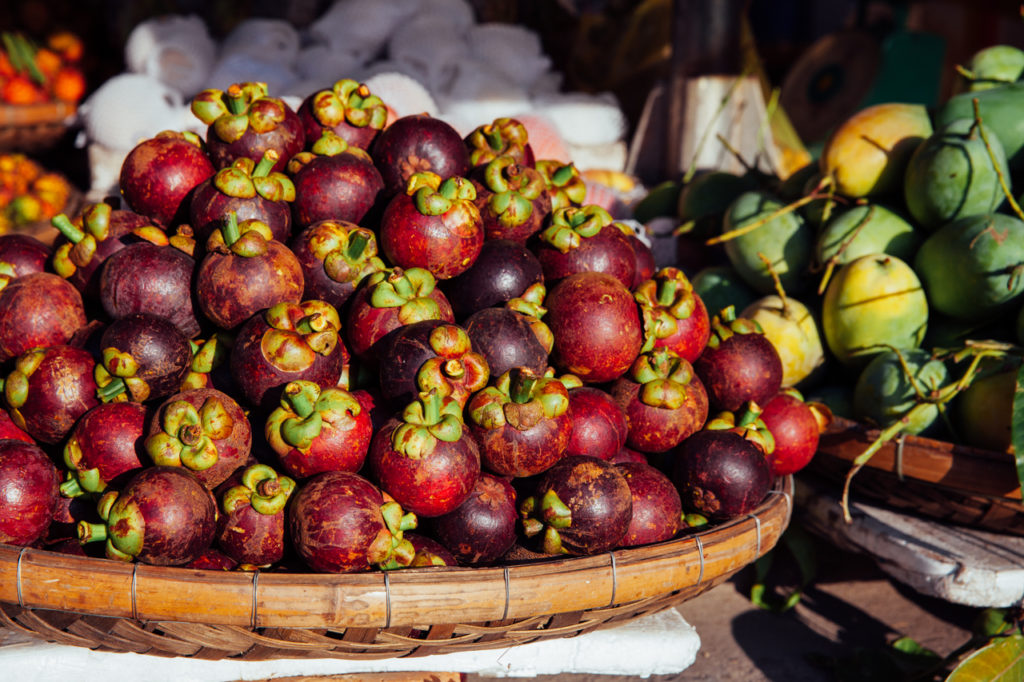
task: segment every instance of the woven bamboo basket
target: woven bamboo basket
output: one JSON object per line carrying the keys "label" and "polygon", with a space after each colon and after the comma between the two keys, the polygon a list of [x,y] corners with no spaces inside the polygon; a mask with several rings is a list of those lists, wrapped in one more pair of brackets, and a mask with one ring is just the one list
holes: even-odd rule
{"label": "woven bamboo basket", "polygon": [[621,549],[597,556],[522,560],[495,567],[429,568],[341,575],[257,572],[224,572],[122,563],[0,544],[0,625],[52,642],[103,650],[192,658],[249,660],[314,657],[376,659],[508,647],[546,639],[567,637],[622,623],[681,603],[726,580],[775,546],[792,515],[792,478],[779,479],[764,501],[752,513],[698,533],[647,546]]}
{"label": "woven bamboo basket", "polygon": [[[884,444],[854,477],[851,486],[851,498],[861,497],[881,502],[900,510],[943,521],[999,532],[1024,535],[1024,509],[1013,456],[1008,453],[985,450],[917,436],[905,435]],[[820,438],[819,449],[808,469],[840,484],[855,460],[879,435],[879,430],[836,416],[831,426]]]}
{"label": "woven bamboo basket", "polygon": [[77,104],[70,102],[55,101],[30,105],[0,105],[0,152],[21,152],[30,153],[43,151],[55,145],[66,132],[77,110]]}

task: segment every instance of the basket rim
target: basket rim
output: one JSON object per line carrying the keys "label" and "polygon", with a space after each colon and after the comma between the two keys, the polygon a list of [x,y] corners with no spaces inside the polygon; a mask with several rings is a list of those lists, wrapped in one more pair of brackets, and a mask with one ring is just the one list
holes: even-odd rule
{"label": "basket rim", "polygon": [[789,475],[777,480],[755,511],[704,531],[650,545],[619,549],[593,556],[541,559],[487,567],[418,568],[346,574],[217,571],[159,566],[61,554],[45,550],[0,544],[0,600],[28,609],[44,609],[149,622],[176,622],[256,628],[356,627],[365,628],[418,627],[452,619],[457,610],[459,622],[496,622],[605,608],[648,599],[707,583],[720,576],[732,574],[769,551],[789,524],[793,508],[793,479]]}
{"label": "basket rim", "polygon": [[[904,434],[883,444],[864,466],[900,477],[912,479],[968,495],[1001,499],[1019,503],[1022,499],[1013,455],[1007,452],[994,451],[911,434]],[[831,457],[853,463],[854,459],[879,437],[881,430],[873,426],[835,415],[828,429],[820,435],[818,451],[814,457]]]}

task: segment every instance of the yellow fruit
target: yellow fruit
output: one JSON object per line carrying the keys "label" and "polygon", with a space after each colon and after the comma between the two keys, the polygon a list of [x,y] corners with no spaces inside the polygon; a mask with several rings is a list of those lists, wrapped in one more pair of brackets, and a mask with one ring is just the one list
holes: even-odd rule
{"label": "yellow fruit", "polygon": [[930,119],[924,106],[915,104],[887,103],[865,108],[844,121],[832,134],[826,143],[820,161],[823,175],[832,177],[837,193],[854,198],[876,196],[900,187],[909,157],[919,144],[933,133]]}
{"label": "yellow fruit", "polygon": [[753,302],[743,310],[739,316],[757,321],[765,334],[775,347],[782,361],[783,369],[782,387],[793,387],[808,378],[823,366],[825,360],[824,351],[816,320],[807,307],[795,298],[786,297],[785,306],[778,295],[768,295]]}

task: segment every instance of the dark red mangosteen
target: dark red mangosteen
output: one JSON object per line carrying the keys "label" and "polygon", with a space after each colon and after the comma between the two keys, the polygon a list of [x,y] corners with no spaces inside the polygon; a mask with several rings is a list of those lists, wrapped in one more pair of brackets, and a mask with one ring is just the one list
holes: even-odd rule
{"label": "dark red mangosteen", "polygon": [[307,144],[320,138],[325,130],[330,130],[352,146],[368,150],[386,123],[388,115],[387,107],[379,97],[372,94],[367,86],[351,79],[340,79],[334,83],[330,89],[322,89],[307,96],[296,111],[303,123]]}
{"label": "dark red mangosteen", "polygon": [[154,466],[142,469],[133,476],[120,491],[110,490],[102,495],[97,506],[104,523],[80,522],[78,529],[80,542],[105,542],[107,558],[157,565],[181,565],[195,560],[210,547],[215,535],[217,511],[214,496],[191,473],[179,467]]}
{"label": "dark red mangosteen", "polygon": [[578,272],[600,272],[613,276],[628,289],[632,287],[636,270],[636,257],[628,237],[631,230],[620,223],[616,223],[605,209],[592,204],[581,207],[568,207],[552,212],[543,231],[539,233],[534,249],[549,285]]}
{"label": "dark red mangosteen", "polygon": [[579,386],[568,389],[569,404],[573,427],[570,440],[566,449],[566,455],[587,455],[610,461],[622,450],[626,443],[629,427],[625,414],[609,392],[593,386]]}
{"label": "dark red mangosteen", "polygon": [[516,367],[526,368],[541,376],[548,367],[549,354],[553,346],[553,338],[550,330],[541,318],[548,310],[542,306],[547,291],[542,283],[532,284],[520,297],[510,299],[503,308],[484,308],[475,312],[464,320],[464,326],[474,348],[483,355],[487,362],[492,375],[496,376]]}
{"label": "dark red mangosteen", "polygon": [[734,307],[728,306],[711,320],[711,335],[704,351],[693,363],[694,369],[706,388],[712,409],[735,411],[748,401],[764,404],[780,390],[783,371],[781,360],[773,344],[764,334],[756,321],[736,317]]}
{"label": "dark red mangosteen", "polygon": [[522,296],[530,285],[543,284],[543,275],[539,261],[525,245],[507,239],[489,239],[484,241],[478,256],[470,267],[460,275],[442,282],[441,286],[449,300],[458,319],[462,319],[479,310],[490,307],[503,305],[511,299]]}
{"label": "dark red mangosteen", "polygon": [[521,122],[512,117],[500,117],[487,124],[480,125],[468,134],[464,140],[469,151],[471,167],[485,166],[499,156],[509,156],[514,164],[533,168],[535,161],[532,148],[529,143],[527,130]]}
{"label": "dark red mangosteen", "polygon": [[30,545],[43,538],[52,522],[54,508],[58,505],[60,480],[58,469],[43,450],[34,444],[14,439],[0,439],[0,543],[22,546]]}
{"label": "dark red mangosteen", "polygon": [[512,156],[497,156],[486,165],[476,168],[471,176],[476,192],[475,202],[482,219],[486,239],[508,239],[525,244],[529,238],[540,230],[552,208],[544,179],[539,172],[530,167],[517,162]]}
{"label": "dark red mangosteen", "polygon": [[239,563],[219,550],[211,547],[204,551],[195,559],[182,565],[182,567],[201,570],[230,571],[234,570]]}
{"label": "dark red mangosteen", "polygon": [[657,270],[657,268],[652,248],[644,241],[634,233],[627,235],[633,248],[636,259],[636,269],[634,277],[634,281],[631,289],[635,290],[645,281],[652,278]]}
{"label": "dark red mangosteen", "polygon": [[620,451],[606,460],[614,464],[620,464],[632,462],[646,463],[650,463],[646,454],[624,446]]}
{"label": "dark red mangosteen", "polygon": [[666,452],[703,427],[708,416],[708,399],[704,387],[694,373],[691,364],[663,347],[639,355],[628,373],[616,380],[609,390],[626,417],[628,428],[626,445],[642,452]]}
{"label": "dark red mangosteen", "polygon": [[278,159],[276,150],[268,150],[258,164],[247,157],[239,158],[196,187],[189,208],[190,223],[197,243],[204,244],[214,229],[221,226],[229,213],[234,212],[238,221],[253,219],[267,223],[277,241],[287,242],[292,232],[291,202],[295,199],[296,191],[291,179],[283,173],[270,171]]}
{"label": "dark red mangosteen", "polygon": [[132,402],[113,402],[97,405],[80,417],[70,432],[63,448],[63,460],[68,469],[68,478],[61,486],[61,493],[66,497],[75,497],[87,493],[102,493],[113,483],[120,483],[125,476],[144,467],[144,453],[142,445],[148,421],[148,410],[144,405]]}
{"label": "dark red mangosteen", "polygon": [[363,278],[386,268],[379,255],[376,236],[373,231],[350,222],[334,220],[325,220],[314,223],[295,235],[288,245],[299,260],[304,276],[304,298],[325,300],[340,311]]}
{"label": "dark red mangosteen", "polygon": [[629,547],[664,541],[672,538],[681,530],[683,519],[683,511],[679,493],[669,477],[659,470],[646,463],[631,462],[618,464],[618,469],[624,476],[629,486],[632,497],[632,514],[629,528],[625,536],[620,542],[620,546]]}
{"label": "dark red mangosteen", "polygon": [[549,291],[545,300],[547,312],[543,319],[553,335],[552,365],[577,376],[586,383],[599,383],[613,380],[627,371],[639,353],[643,343],[643,331],[638,307],[630,290],[612,275],[596,272],[580,272],[565,278]]}
{"label": "dark red mangosteen", "polygon": [[128,400],[139,403],[160,399],[178,391],[191,367],[193,356],[189,340],[170,320],[146,313],[135,313],[113,321],[104,329],[100,339],[101,361],[97,366],[95,374],[99,397],[104,402]]}
{"label": "dark red mangosteen", "polygon": [[300,380],[288,383],[280,394],[280,406],[271,412],[265,424],[265,435],[270,446],[277,455],[283,470],[296,479],[307,479],[316,474],[328,471],[358,472],[364,464],[373,433],[373,425],[370,412],[352,393],[336,387],[323,388],[313,382]]}
{"label": "dark red mangosteen", "polygon": [[154,225],[150,219],[132,211],[112,209],[107,203],[94,203],[86,207],[73,222],[64,214],[58,214],[50,222],[62,234],[56,241],[52,263],[53,271],[67,279],[89,300],[97,298],[99,294],[101,269],[107,258],[128,245],[145,240],[166,243],[168,239],[163,228]]}
{"label": "dark red mangosteen", "polygon": [[406,566],[396,561],[381,567],[387,570],[398,568],[421,568],[458,566],[458,562],[454,554],[438,541],[428,536],[410,531],[404,533],[403,537],[411,544],[414,550],[414,556],[411,562]]}
{"label": "dark red mangosteen", "polygon": [[58,275],[48,272],[38,272],[16,278],[0,290],[0,362],[16,357],[32,349],[64,344],[87,322],[82,296],[74,286]]}
{"label": "dark red mangosteen", "polygon": [[309,380],[325,388],[337,384],[349,359],[348,352],[340,338],[341,321],[335,308],[324,301],[308,300],[301,303],[282,302],[254,315],[239,328],[229,358],[229,367],[235,384],[246,402],[253,406],[268,408],[277,404],[282,389],[287,383],[298,380]]}
{"label": "dark red mangosteen", "polygon": [[634,296],[640,307],[645,329],[645,351],[663,347],[692,364],[702,353],[710,336],[710,320],[705,305],[682,270],[670,266],[657,271],[653,277],[641,283],[634,291]]}
{"label": "dark red mangosteen", "polygon": [[163,131],[135,146],[124,159],[120,170],[119,187],[128,206],[135,212],[150,218],[166,228],[188,220],[189,204],[193,190],[201,183],[214,174],[215,168],[199,137],[190,132]]}
{"label": "dark red mangosteen", "polygon": [[770,465],[762,451],[750,441],[730,430],[702,430],[685,439],[676,452],[671,478],[679,491],[685,509],[699,513],[711,520],[725,520],[752,512],[767,494],[772,479]]}
{"label": "dark red mangosteen", "polygon": [[384,182],[384,193],[389,196],[403,191],[414,173],[428,171],[445,178],[456,176],[465,177],[471,166],[469,152],[460,135],[451,125],[440,119],[424,114],[401,116],[379,134],[370,151]]}
{"label": "dark red mangosteen", "polygon": [[401,415],[389,419],[373,437],[368,457],[368,465],[381,488],[403,507],[421,517],[432,517],[451,512],[467,498],[479,477],[481,464],[478,447],[462,420],[462,409],[458,402],[434,390],[423,394],[405,408]]}
{"label": "dark red mangosteen", "polygon": [[568,392],[564,384],[557,379],[537,375],[528,369],[516,368],[497,376],[490,386],[474,394],[467,406],[467,422],[473,436],[478,443],[483,466],[490,471],[501,475],[521,478],[535,475],[547,470],[564,456],[573,428]]}
{"label": "dark red mangosteen", "polygon": [[387,501],[378,488],[358,474],[347,472],[324,472],[307,481],[294,495],[288,511],[290,537],[297,552],[308,567],[317,572],[345,573],[364,572],[393,562],[407,566],[413,559],[416,550],[403,536],[404,531],[415,529],[417,521],[414,514],[404,513],[400,505],[392,500]]}
{"label": "dark red mangosteen", "polygon": [[535,167],[545,180],[551,204],[551,212],[570,207],[581,207],[585,201],[587,190],[585,182],[576,167],[571,163],[567,164],[556,160],[546,159],[536,161]]}
{"label": "dark red mangosteen", "polygon": [[403,269],[398,266],[376,272],[365,278],[350,299],[345,327],[349,349],[355,357],[365,362],[373,362],[377,342],[390,332],[402,326],[425,320],[439,320],[450,323],[456,322],[451,306],[441,289],[436,286],[436,280],[429,270],[418,268]]}
{"label": "dark red mangosteen", "polygon": [[832,421],[831,411],[823,404],[815,402],[807,403],[797,389],[785,389],[768,401],[761,414],[761,419],[773,436],[775,448],[769,458],[773,476],[782,476],[792,474],[802,469],[810,463],[818,449],[819,436]]}
{"label": "dark red mangosteen", "polygon": [[471,394],[485,387],[489,377],[489,369],[485,357],[473,351],[469,337],[461,327],[436,320],[426,320],[401,327],[383,338],[378,355],[379,383],[382,398],[398,408],[407,405],[421,393],[434,389],[455,399],[461,406],[465,405]]}
{"label": "dark red mangosteen", "polygon": [[608,551],[619,545],[628,530],[632,513],[632,496],[626,479],[616,465],[590,456],[570,456],[562,459],[544,473],[537,482],[532,496],[523,499],[519,507],[524,533],[528,538],[537,538],[541,551],[549,554],[592,555]]}
{"label": "dark red mangosteen", "polygon": [[304,148],[306,141],[303,125],[297,114],[282,99],[269,96],[267,86],[263,83],[248,82],[231,84],[226,91],[207,89],[196,95],[191,104],[191,110],[201,121],[209,126],[206,137],[207,151],[215,169],[225,168],[239,158],[248,158],[258,164],[268,150],[274,150],[278,157],[271,171],[283,172],[289,160]]}
{"label": "dark red mangosteen", "polygon": [[29,350],[15,359],[14,368],[3,383],[4,395],[14,423],[36,440],[48,444],[56,444],[65,438],[77,420],[89,410],[99,404],[94,376],[96,364],[91,354],[84,350],[65,345]]}
{"label": "dark red mangosteen", "polygon": [[351,146],[332,132],[327,131],[312,144],[311,150],[296,154],[289,162],[287,168],[295,185],[295,199],[291,205],[296,227],[302,229],[322,220],[336,220],[360,223],[374,207],[383,188],[383,181],[368,152],[358,146]]}
{"label": "dark red mangosteen", "polygon": [[473,490],[464,502],[449,513],[430,519],[429,526],[434,536],[453,553],[459,564],[477,565],[493,563],[502,557],[516,542],[518,517],[515,488],[504,478],[483,471]]}
{"label": "dark red mangosteen", "polygon": [[12,279],[32,273],[45,271],[52,255],[53,251],[52,247],[38,239],[27,234],[13,232],[6,234],[0,235],[0,289]]}
{"label": "dark red mangosteen", "polygon": [[171,244],[160,244],[141,241],[121,249],[106,260],[99,274],[99,300],[108,316],[114,320],[136,314],[148,314],[162,317],[173,323],[186,338],[192,338],[199,334],[201,327],[193,291],[193,278],[197,265],[191,254]]}
{"label": "dark red mangosteen", "polygon": [[171,395],[157,407],[149,422],[144,447],[152,461],[159,466],[187,469],[204,485],[211,490],[224,481],[238,468],[249,463],[252,440],[251,426],[246,414],[232,397],[215,389],[191,389]]}
{"label": "dark red mangosteen", "polygon": [[234,214],[229,214],[229,218],[221,228],[214,230],[207,243],[207,252],[198,266],[195,282],[195,291],[200,309],[207,318],[221,329],[232,330],[260,311],[281,302],[300,303],[304,289],[302,270],[297,258],[285,245],[273,238],[272,232],[266,224],[255,220],[236,222]]}
{"label": "dark red mangosteen", "polygon": [[419,267],[429,270],[437,280],[446,280],[465,272],[473,263],[479,254],[484,241],[483,220],[474,202],[476,192],[471,182],[462,177],[454,176],[443,179],[435,173],[422,172],[411,175],[404,191],[395,195],[384,209],[379,229],[380,247],[385,256],[392,264],[404,268]]}
{"label": "dark red mangosteen", "polygon": [[34,439],[16,424],[6,409],[0,408],[0,440],[5,439],[12,439],[19,440],[30,443],[35,443]]}
{"label": "dark red mangosteen", "polygon": [[221,509],[217,519],[215,543],[222,552],[236,562],[242,571],[268,567],[282,559],[285,551],[285,508],[296,487],[295,481],[287,476],[281,476],[266,464],[254,464],[235,474],[219,487],[215,496]]}

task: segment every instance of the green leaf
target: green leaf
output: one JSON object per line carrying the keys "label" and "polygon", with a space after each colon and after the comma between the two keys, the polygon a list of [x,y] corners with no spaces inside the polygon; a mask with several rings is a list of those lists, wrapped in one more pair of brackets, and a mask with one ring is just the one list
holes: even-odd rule
{"label": "green leaf", "polygon": [[1018,481],[1024,491],[1024,363],[1021,363],[1017,373],[1012,404],[1011,444],[1013,448]]}
{"label": "green leaf", "polygon": [[906,636],[902,636],[891,643],[891,647],[897,651],[914,656],[921,656],[927,658],[939,658],[936,653],[924,647],[915,640]]}
{"label": "green leaf", "polygon": [[1016,635],[997,639],[980,649],[960,663],[946,679],[946,682],[1015,682],[1024,678],[1024,635]]}

